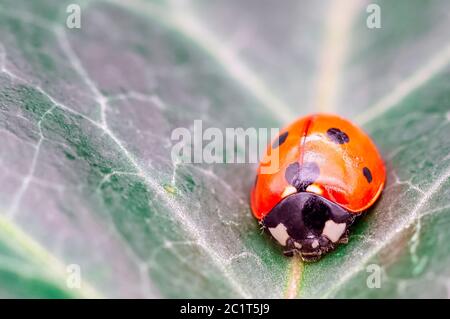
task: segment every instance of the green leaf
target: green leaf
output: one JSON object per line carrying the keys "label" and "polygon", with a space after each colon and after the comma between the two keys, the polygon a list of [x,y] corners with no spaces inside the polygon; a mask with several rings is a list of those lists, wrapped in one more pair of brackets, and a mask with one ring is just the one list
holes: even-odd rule
{"label": "green leaf", "polygon": [[[382,29],[367,29],[366,4],[359,1],[285,1],[281,4],[270,1],[81,1],[82,29],[68,29],[65,25],[69,1],[30,1],[0,0],[0,162],[0,297],[269,297],[446,297],[448,293],[449,264],[448,233],[450,154],[450,43],[446,42],[450,22],[444,17],[450,6],[446,1],[380,1]],[[248,207],[249,192],[254,179],[254,164],[183,164],[171,162],[171,132],[178,127],[190,128],[198,118],[208,127],[278,127],[302,115],[317,111],[338,112],[360,123],[371,134],[385,157],[389,178],[381,200],[355,225],[348,245],[342,246],[317,263],[303,265],[296,259],[285,258],[271,239],[262,234]],[[377,264],[382,271],[381,288],[371,290],[366,283],[369,264]],[[81,270],[81,288],[71,287],[74,264]]]}

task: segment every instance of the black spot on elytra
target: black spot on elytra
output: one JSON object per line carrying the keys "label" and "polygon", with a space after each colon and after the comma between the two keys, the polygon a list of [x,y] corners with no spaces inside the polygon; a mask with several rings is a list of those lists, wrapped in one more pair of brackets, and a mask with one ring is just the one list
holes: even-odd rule
{"label": "black spot on elytra", "polygon": [[372,174],[369,168],[365,167],[363,169],[363,174],[367,180],[369,184],[370,182],[371,184],[372,178]]}
{"label": "black spot on elytra", "polygon": [[300,164],[297,162],[290,164],[287,168],[285,172],[285,179],[286,179],[288,183],[293,185],[293,182],[297,175],[298,175]]}
{"label": "black spot on elytra", "polygon": [[288,132],[285,132],[278,136],[278,139],[275,140],[272,145],[272,148],[276,148],[282,145],[285,141],[288,135]]}
{"label": "black spot on elytra", "polygon": [[320,175],[320,171],[319,167],[316,163],[312,162],[308,162],[301,165],[297,162],[290,164],[287,168],[285,173],[285,177],[288,183],[292,185],[296,188],[298,192],[304,192],[308,186],[312,184]]}
{"label": "black spot on elytra", "polygon": [[347,134],[339,129],[337,128],[331,128],[327,130],[327,135],[329,139],[336,143],[340,144],[344,144],[349,142],[349,138]]}

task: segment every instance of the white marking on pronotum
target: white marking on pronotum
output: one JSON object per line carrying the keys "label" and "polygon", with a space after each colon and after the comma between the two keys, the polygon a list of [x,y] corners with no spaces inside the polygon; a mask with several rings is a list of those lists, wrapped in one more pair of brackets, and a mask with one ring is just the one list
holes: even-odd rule
{"label": "white marking on pronotum", "polygon": [[329,239],[334,243],[338,241],[344,232],[346,228],[346,223],[336,223],[332,220],[328,220],[325,224],[325,226],[323,230],[322,235],[326,236]]}
{"label": "white marking on pronotum", "polygon": [[361,124],[364,124],[375,118],[395,106],[413,91],[428,81],[434,76],[445,68],[450,62],[450,44],[435,55],[421,68],[409,77],[397,85],[394,89],[390,91],[391,93],[385,96],[366,111],[356,117],[356,121]]}
{"label": "white marking on pronotum", "polygon": [[276,227],[272,228],[268,228],[273,237],[282,245],[285,246],[287,241],[289,238],[289,236],[287,232],[287,228],[281,223],[279,223]]}

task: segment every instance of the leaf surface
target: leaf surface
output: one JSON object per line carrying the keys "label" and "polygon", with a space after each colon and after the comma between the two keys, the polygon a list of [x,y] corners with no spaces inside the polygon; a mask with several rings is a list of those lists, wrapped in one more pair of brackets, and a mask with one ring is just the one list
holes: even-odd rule
{"label": "leaf surface", "polygon": [[[0,0],[0,130],[2,145],[0,152],[0,297],[257,297],[447,297],[448,285],[448,232],[450,157],[450,101],[448,19],[444,19],[447,2],[382,2],[382,29],[366,29],[366,4],[358,1],[324,2],[223,1],[82,1],[82,29],[65,28],[67,1],[24,1]],[[268,237],[262,235],[249,210],[248,195],[254,179],[254,164],[184,164],[171,162],[172,131],[180,126],[193,130],[194,120],[202,120],[205,127],[277,128],[298,116],[315,111],[337,112],[356,120],[372,135],[386,159],[388,182],[381,200],[355,225],[349,242],[315,264],[302,265],[297,259],[287,259]],[[368,289],[366,265],[377,263],[383,274],[380,289]],[[81,270],[82,288],[71,287],[73,265]]]}

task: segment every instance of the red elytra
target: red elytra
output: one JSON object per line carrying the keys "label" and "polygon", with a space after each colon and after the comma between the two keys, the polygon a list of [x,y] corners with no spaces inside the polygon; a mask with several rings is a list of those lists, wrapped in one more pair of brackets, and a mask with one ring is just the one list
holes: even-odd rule
{"label": "red elytra", "polygon": [[[349,121],[336,115],[320,114],[315,114],[300,118],[281,131],[279,136],[268,146],[267,155],[273,147],[278,148],[279,160],[278,169],[271,174],[261,174],[261,165],[258,169],[256,182],[251,192],[251,206],[254,216],[261,221],[284,197],[293,194],[292,188],[286,177],[286,171],[293,164],[300,169],[296,183],[305,189],[299,191],[314,193],[323,197],[353,213],[359,213],[370,207],[381,194],[385,181],[385,168],[381,155],[369,136],[361,129]],[[267,162],[269,158],[264,158],[262,162]]]}

